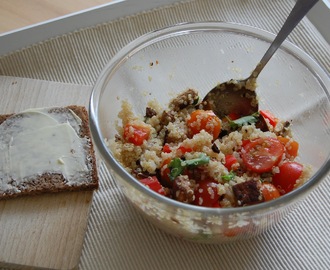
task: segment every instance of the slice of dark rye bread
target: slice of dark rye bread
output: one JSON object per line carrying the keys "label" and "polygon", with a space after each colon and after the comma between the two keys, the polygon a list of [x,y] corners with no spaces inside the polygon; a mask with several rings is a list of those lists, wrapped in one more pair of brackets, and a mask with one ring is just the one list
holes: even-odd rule
{"label": "slice of dark rye bread", "polygon": [[[87,139],[88,143],[87,146],[87,157],[85,161],[87,166],[90,168],[87,173],[81,176],[79,184],[71,185],[67,184],[63,175],[59,173],[44,173],[40,175],[37,175],[18,184],[14,181],[10,184],[15,187],[16,190],[3,190],[0,182],[0,200],[22,196],[35,195],[43,193],[54,193],[68,191],[74,191],[93,190],[98,188],[98,178],[96,160],[92,141],[89,128],[89,120],[86,108],[82,106],[71,105],[64,107],[59,107],[47,108],[53,113],[62,113],[70,109],[82,120],[79,132],[79,137]],[[0,125],[4,123],[8,119],[20,114],[8,114],[6,115],[0,115]]]}

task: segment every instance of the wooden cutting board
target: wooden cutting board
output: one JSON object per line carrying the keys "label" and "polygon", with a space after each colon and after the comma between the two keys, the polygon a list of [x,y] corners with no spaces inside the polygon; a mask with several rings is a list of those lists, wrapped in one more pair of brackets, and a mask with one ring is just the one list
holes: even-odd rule
{"label": "wooden cutting board", "polygon": [[[25,269],[73,269],[77,268],[82,250],[92,200],[93,192],[88,191],[84,192],[77,192],[53,194],[47,194],[30,197],[18,198],[0,202],[0,267]],[[92,87],[43,81],[1,76],[0,81],[0,114],[16,112],[29,108],[37,107],[62,106],[73,104],[88,106],[88,102]]]}

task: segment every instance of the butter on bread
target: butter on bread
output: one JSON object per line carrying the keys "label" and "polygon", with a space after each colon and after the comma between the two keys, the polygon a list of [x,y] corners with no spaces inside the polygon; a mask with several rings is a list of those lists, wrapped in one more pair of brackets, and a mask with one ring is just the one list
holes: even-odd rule
{"label": "butter on bread", "polygon": [[88,114],[86,108],[82,106],[71,105],[73,106],[30,109],[17,114],[0,115],[0,150],[2,153],[0,157],[0,200],[19,196],[68,191],[91,190],[98,188],[98,179],[95,154],[90,134]]}

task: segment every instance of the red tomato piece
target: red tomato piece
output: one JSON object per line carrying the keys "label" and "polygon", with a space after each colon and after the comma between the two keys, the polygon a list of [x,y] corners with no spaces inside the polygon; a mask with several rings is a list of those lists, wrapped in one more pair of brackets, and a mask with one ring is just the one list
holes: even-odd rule
{"label": "red tomato piece", "polygon": [[230,154],[229,154],[225,156],[225,164],[224,164],[226,168],[230,171],[232,170],[236,170],[239,166],[239,165],[238,161],[234,155]]}
{"label": "red tomato piece", "polygon": [[182,146],[183,145],[179,146],[177,150],[178,150],[178,154],[180,155],[184,155],[186,153],[191,152],[194,150],[188,147]]}
{"label": "red tomato piece", "polygon": [[138,146],[142,145],[145,140],[148,140],[150,133],[150,128],[147,126],[138,125],[132,124],[127,124],[124,129],[124,136],[125,140]]}
{"label": "red tomato piece", "polygon": [[153,177],[150,177],[139,180],[140,182],[148,187],[152,190],[162,195],[165,195],[164,189],[158,180],[156,176],[151,176]]}
{"label": "red tomato piece", "polygon": [[242,140],[242,147],[246,146],[247,144],[251,142],[250,140],[246,139],[244,140]]}
{"label": "red tomato piece", "polygon": [[247,229],[244,227],[232,227],[234,228],[229,228],[225,229],[224,234],[225,236],[229,237],[233,237],[246,233]]}
{"label": "red tomato piece", "polygon": [[299,143],[297,141],[291,140],[289,138],[278,136],[278,140],[284,145],[286,153],[291,157],[296,157],[298,154],[299,147]]}
{"label": "red tomato piece", "polygon": [[217,203],[220,197],[220,195],[218,195],[218,192],[217,183],[214,182],[210,180],[206,180],[199,182],[197,189],[195,191],[195,199],[193,203],[193,204],[201,206],[210,207],[220,207],[219,203],[218,205]]}
{"label": "red tomato piece", "polygon": [[251,141],[244,146],[241,153],[243,162],[247,169],[258,173],[262,173],[271,171],[273,167],[277,165],[281,159],[284,152],[284,147],[281,142],[274,138],[258,138],[258,139]]}
{"label": "red tomato piece", "polygon": [[219,136],[221,129],[221,120],[215,115],[213,111],[209,110],[194,110],[190,115],[189,120],[188,118],[187,123],[189,130],[190,134],[193,135],[197,134],[201,131],[204,130],[208,133],[212,135],[214,140],[215,139]]}
{"label": "red tomato piece", "polygon": [[171,172],[169,167],[168,166],[171,161],[171,159],[169,158],[167,159],[165,159],[161,165],[160,170],[160,172],[161,180],[164,186],[168,187],[172,187],[173,183],[170,178],[169,176],[170,172]]}
{"label": "red tomato piece", "polygon": [[230,119],[231,120],[233,121],[241,117],[240,116],[240,115],[234,112],[230,113],[228,116]]}
{"label": "red tomato piece", "polygon": [[260,110],[260,114],[262,115],[265,120],[268,120],[270,125],[274,127],[275,127],[278,122],[278,118],[275,117],[270,111],[266,110]]}
{"label": "red tomato piece", "polygon": [[169,145],[170,144],[166,144],[163,146],[163,150],[162,151],[166,153],[171,153],[172,150],[171,149]]}
{"label": "red tomato piece", "polygon": [[269,201],[277,198],[281,196],[280,192],[279,191],[273,184],[264,182],[266,183],[262,183],[261,186],[260,190],[262,193],[264,200],[265,201]]}
{"label": "red tomato piece", "polygon": [[212,206],[212,208],[221,208],[220,202],[218,201],[216,201]]}
{"label": "red tomato piece", "polygon": [[278,188],[281,194],[285,194],[293,190],[297,180],[299,179],[302,173],[303,169],[303,165],[299,163],[295,162],[284,162],[279,168],[279,173],[274,174],[273,179],[273,185]]}

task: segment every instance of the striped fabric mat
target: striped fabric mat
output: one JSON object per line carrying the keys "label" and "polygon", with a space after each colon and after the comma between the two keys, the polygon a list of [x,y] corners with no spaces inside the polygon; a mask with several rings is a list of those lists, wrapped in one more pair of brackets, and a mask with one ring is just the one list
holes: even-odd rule
{"label": "striped fabric mat", "polygon": [[[187,242],[168,235],[151,225],[132,208],[110,176],[105,166],[101,165],[100,170],[101,183],[100,190],[95,194],[79,269],[233,269],[330,269],[330,213],[329,208],[330,178],[309,195],[307,199],[286,218],[276,226],[262,235],[250,240],[220,245],[204,245]],[[294,4],[295,0],[196,0],[183,2],[138,14],[59,36],[16,52],[5,55],[0,58],[0,75],[19,77],[92,86],[103,67],[119,49],[137,37],[149,31],[180,22],[216,20],[243,23],[277,33]],[[301,48],[314,58],[326,71],[330,72],[330,47],[308,19],[304,18],[288,39]]]}

